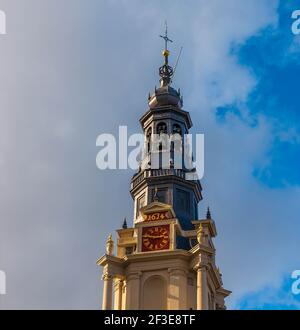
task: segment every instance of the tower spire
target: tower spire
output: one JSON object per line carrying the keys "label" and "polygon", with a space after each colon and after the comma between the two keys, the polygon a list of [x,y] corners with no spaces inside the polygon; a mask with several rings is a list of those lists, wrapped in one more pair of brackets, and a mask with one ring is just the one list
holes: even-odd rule
{"label": "tower spire", "polygon": [[173,42],[168,36],[168,29],[167,20],[165,23],[165,34],[160,36],[165,42],[165,47],[162,54],[163,54],[164,58],[164,64],[163,66],[159,68],[159,74],[161,78],[160,80],[161,86],[161,87],[169,85],[171,82],[171,77],[173,76],[174,72],[173,68],[170,66],[169,65],[168,60],[170,53],[170,51],[168,49],[168,44],[169,42],[173,43]]}

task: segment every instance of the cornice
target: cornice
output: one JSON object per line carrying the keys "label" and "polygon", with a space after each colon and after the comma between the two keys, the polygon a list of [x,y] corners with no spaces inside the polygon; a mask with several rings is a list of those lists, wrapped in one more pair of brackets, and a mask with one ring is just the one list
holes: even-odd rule
{"label": "cornice", "polygon": [[219,294],[223,296],[225,298],[231,294],[232,292],[232,291],[224,289],[225,288],[221,287],[220,288],[216,290],[217,294]]}
{"label": "cornice", "polygon": [[107,265],[108,264],[114,264],[118,265],[118,266],[124,262],[123,258],[115,257],[117,256],[112,256],[105,254],[97,260],[96,264],[99,266],[103,266],[103,267]]}
{"label": "cornice", "polygon": [[143,123],[152,115],[158,113],[162,113],[169,112],[173,111],[173,112],[182,116],[186,118],[187,126],[189,130],[193,125],[189,112],[186,111],[173,106],[166,105],[168,106],[163,106],[151,109],[150,109],[140,118],[140,122],[143,127]]}
{"label": "cornice", "polygon": [[188,251],[184,250],[175,250],[171,251],[169,250],[165,250],[167,251],[162,251],[146,252],[148,253],[142,252],[136,253],[129,255],[125,256],[124,259],[126,265],[131,263],[133,262],[148,261],[149,259],[154,260],[160,260],[169,259],[167,260],[174,259],[183,259],[188,260],[192,255]]}

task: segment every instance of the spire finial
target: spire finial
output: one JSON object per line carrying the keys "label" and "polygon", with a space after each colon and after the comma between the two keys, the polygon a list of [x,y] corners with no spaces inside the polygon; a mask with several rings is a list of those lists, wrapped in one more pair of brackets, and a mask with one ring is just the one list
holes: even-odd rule
{"label": "spire finial", "polygon": [[[164,39],[165,43],[165,47],[164,52],[166,51],[169,52],[168,49],[168,42],[174,43],[173,42],[172,40],[168,38],[168,28],[167,21],[165,21],[165,34],[164,36],[162,35],[159,36],[163,39]],[[169,53],[168,54],[169,56]]]}
{"label": "spire finial", "polygon": [[211,216],[210,207],[207,208],[207,213],[206,217],[207,219],[211,219]]}
{"label": "spire finial", "polygon": [[125,216],[122,227],[123,229],[127,229],[128,228],[127,221],[126,217]]}
{"label": "spire finial", "polygon": [[161,85],[161,86],[165,86],[169,85],[171,81],[171,77],[172,77],[174,72],[172,66],[171,68],[168,64],[168,58],[170,54],[170,52],[168,49],[168,42],[173,42],[168,36],[168,28],[167,21],[165,21],[165,35],[160,35],[161,38],[164,39],[165,43],[165,48],[163,51],[164,60],[164,64],[163,66],[159,68],[159,74],[161,77],[161,81],[160,79]]}

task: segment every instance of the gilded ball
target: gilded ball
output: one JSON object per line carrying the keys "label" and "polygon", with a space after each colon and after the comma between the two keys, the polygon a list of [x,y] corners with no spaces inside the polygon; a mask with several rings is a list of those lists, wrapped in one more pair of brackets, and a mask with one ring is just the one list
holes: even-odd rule
{"label": "gilded ball", "polygon": [[170,52],[168,50],[164,50],[163,52],[163,56],[166,57],[170,55]]}

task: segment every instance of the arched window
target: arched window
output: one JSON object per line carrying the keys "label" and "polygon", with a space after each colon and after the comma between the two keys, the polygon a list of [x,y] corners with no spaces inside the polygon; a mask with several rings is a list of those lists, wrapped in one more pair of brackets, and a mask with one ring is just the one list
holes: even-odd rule
{"label": "arched window", "polygon": [[148,278],[144,284],[143,289],[143,309],[146,310],[166,310],[167,306],[167,287],[165,279],[161,276],[156,275],[149,278]]}
{"label": "arched window", "polygon": [[160,135],[161,134],[167,134],[167,127],[166,123],[162,122],[157,125],[156,133]]}
{"label": "arched window", "polygon": [[172,130],[172,139],[171,150],[176,153],[179,154],[182,152],[182,143],[183,145],[182,136],[182,130],[179,124],[174,124]]}
{"label": "arched window", "polygon": [[159,145],[159,149],[160,151],[165,150],[167,146],[168,138],[167,133],[168,135],[167,128],[167,124],[163,122],[161,122],[157,125],[156,130],[156,134],[159,135],[160,142]]}
{"label": "arched window", "polygon": [[150,127],[147,132],[146,137],[147,148],[147,152],[150,153],[151,149],[151,144],[152,132],[152,128]]}
{"label": "arched window", "polygon": [[180,126],[181,125],[175,124],[174,123],[172,133],[175,134],[183,135],[182,134],[182,130]]}

